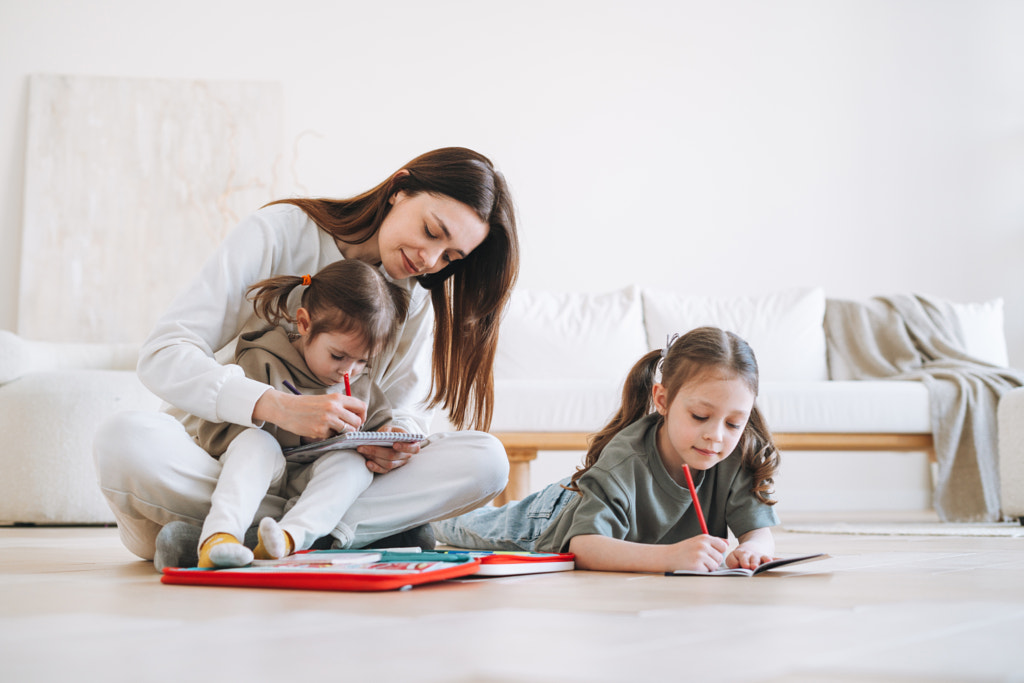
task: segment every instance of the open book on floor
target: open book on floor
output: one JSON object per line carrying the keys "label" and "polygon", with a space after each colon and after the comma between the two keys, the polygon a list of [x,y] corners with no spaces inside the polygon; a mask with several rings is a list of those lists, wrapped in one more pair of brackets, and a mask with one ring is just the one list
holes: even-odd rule
{"label": "open book on floor", "polygon": [[429,552],[319,550],[302,552],[280,560],[255,561],[252,565],[239,568],[211,569],[187,568],[164,568],[161,583],[170,584],[346,591],[378,591],[402,589],[421,584],[432,583],[475,574],[481,565],[472,557]]}
{"label": "open book on floor", "polygon": [[688,570],[678,570],[671,572],[666,572],[666,576],[752,576],[793,564],[829,559],[830,555],[822,553],[808,555],[784,558],[777,558],[772,561],[762,564],[754,570],[743,568],[731,568],[723,567],[711,572]]}
{"label": "open book on floor", "polygon": [[335,450],[352,449],[365,445],[389,446],[399,442],[419,442],[426,439],[426,435],[419,433],[393,432],[382,431],[349,431],[327,439],[290,448],[283,450],[287,461],[303,464],[314,461],[324,453]]}

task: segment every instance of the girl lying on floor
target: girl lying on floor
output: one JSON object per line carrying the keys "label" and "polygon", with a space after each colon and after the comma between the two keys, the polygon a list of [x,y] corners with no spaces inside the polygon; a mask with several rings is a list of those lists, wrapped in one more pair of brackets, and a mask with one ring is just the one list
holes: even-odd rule
{"label": "girl lying on floor", "polygon": [[[753,569],[773,558],[774,542],[770,527],[779,523],[773,508],[773,478],[780,460],[768,428],[755,405],[758,388],[758,368],[752,348],[736,334],[705,326],[668,340],[666,349],[649,352],[634,365],[625,382],[621,407],[605,428],[594,436],[582,467],[572,476],[501,508],[482,508],[432,525],[438,542],[469,549],[575,553],[578,569],[647,572],[664,572],[682,569],[712,571],[724,565]],[[690,495],[683,466],[692,470],[698,506]],[[726,557],[730,529],[739,543]],[[708,533],[701,533],[700,510],[705,512]]]}

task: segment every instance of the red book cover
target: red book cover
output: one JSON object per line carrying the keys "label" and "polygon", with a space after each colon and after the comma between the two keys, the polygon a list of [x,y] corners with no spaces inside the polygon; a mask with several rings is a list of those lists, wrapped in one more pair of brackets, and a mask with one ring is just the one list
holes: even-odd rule
{"label": "red book cover", "polygon": [[481,568],[473,575],[478,577],[493,576],[500,576],[567,571],[575,570],[574,553],[546,553],[490,551],[451,550],[446,552],[450,554],[467,556],[479,562]]}
{"label": "red book cover", "polygon": [[247,587],[339,591],[379,591],[396,590],[472,575],[480,569],[480,563],[472,558],[466,557],[455,558],[441,553],[398,553],[386,551],[376,552],[357,551],[353,552],[324,550],[300,553],[281,560],[257,561],[248,567],[226,569],[164,568],[161,582],[167,584]]}

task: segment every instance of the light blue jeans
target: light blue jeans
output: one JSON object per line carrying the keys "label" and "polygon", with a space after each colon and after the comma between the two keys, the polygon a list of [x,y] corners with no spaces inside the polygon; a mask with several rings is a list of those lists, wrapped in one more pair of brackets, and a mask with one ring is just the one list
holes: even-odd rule
{"label": "light blue jeans", "polygon": [[576,494],[561,487],[570,483],[570,476],[530,495],[519,501],[513,501],[499,508],[483,507],[456,517],[432,523],[432,528],[439,543],[472,550],[534,551],[536,540]]}

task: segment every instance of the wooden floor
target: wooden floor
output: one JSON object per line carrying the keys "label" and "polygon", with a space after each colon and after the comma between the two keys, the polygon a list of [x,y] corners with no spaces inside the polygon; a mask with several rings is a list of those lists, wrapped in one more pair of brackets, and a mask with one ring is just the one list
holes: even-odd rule
{"label": "wooden floor", "polygon": [[753,578],[686,578],[589,572],[462,580],[399,592],[366,594],[161,585],[150,563],[139,561],[121,547],[114,528],[6,528],[0,528],[0,682],[11,683],[38,681],[436,681],[440,682],[759,681],[1024,681],[1024,537],[869,536],[780,532],[776,537],[780,556],[827,551],[833,558]]}

